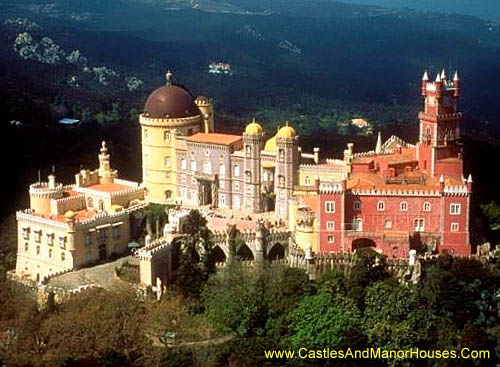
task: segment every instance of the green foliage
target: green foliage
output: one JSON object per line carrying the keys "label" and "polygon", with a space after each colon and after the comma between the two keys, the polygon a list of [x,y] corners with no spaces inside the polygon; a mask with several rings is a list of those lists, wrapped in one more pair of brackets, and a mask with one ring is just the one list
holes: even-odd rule
{"label": "green foliage", "polygon": [[346,333],[351,330],[355,330],[359,328],[361,324],[361,314],[355,303],[348,298],[344,298],[332,296],[329,292],[324,291],[312,296],[307,296],[301,299],[297,307],[290,315],[290,325],[291,335],[289,339],[291,346],[296,349],[306,346],[311,348],[336,347],[340,346]]}
{"label": "green foliage", "polygon": [[490,229],[495,231],[500,229],[500,206],[493,201],[490,201],[490,203],[481,206],[482,211],[487,220],[490,227]]}
{"label": "green foliage", "polygon": [[206,225],[206,219],[196,210],[192,210],[189,214],[184,225],[184,235],[180,241],[180,248],[179,265],[175,273],[175,282],[184,295],[191,297],[198,297],[203,286],[211,273],[215,272],[215,265],[211,260],[211,253],[213,246],[210,232]]}

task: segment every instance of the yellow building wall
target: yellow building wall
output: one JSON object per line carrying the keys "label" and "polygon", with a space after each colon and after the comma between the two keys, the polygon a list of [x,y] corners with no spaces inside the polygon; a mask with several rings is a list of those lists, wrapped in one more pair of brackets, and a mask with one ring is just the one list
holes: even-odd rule
{"label": "yellow building wall", "polygon": [[299,168],[298,174],[299,186],[314,186],[316,178],[320,178],[320,182],[335,182],[342,181],[344,177],[344,172],[338,172],[334,171],[326,172],[324,170],[320,170],[302,169]]}

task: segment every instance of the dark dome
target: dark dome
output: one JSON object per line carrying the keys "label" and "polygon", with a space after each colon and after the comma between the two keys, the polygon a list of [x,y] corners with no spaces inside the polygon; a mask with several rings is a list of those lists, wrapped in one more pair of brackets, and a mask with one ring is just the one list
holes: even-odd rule
{"label": "dark dome", "polygon": [[152,118],[181,118],[185,117],[196,116],[201,113],[194,102],[194,97],[185,89],[176,85],[166,85],[155,90],[151,93],[146,102],[144,109],[145,116]]}

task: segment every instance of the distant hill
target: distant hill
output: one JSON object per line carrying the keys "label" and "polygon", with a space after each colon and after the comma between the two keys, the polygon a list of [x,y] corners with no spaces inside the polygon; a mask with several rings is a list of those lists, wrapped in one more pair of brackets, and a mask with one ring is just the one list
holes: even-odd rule
{"label": "distant hill", "polygon": [[475,16],[487,19],[500,21],[500,0],[338,0],[345,3],[354,4],[375,5],[390,8],[407,8],[424,11],[428,11],[448,13],[454,13]]}

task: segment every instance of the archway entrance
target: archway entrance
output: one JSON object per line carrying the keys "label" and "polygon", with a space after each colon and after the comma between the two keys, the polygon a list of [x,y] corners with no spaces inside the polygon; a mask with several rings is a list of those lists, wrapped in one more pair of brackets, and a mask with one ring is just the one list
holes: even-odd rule
{"label": "archway entrance", "polygon": [[270,261],[282,259],[285,257],[285,250],[284,248],[280,243],[276,243],[270,250],[267,256],[268,260]]}
{"label": "archway entrance", "polygon": [[199,189],[198,196],[198,203],[200,206],[207,205],[212,205],[212,184],[210,181],[204,180],[199,180],[198,191]]}
{"label": "archway entrance", "polygon": [[245,244],[244,244],[240,246],[237,252],[237,256],[243,261],[252,261],[254,260],[254,256],[252,252],[249,247]]}
{"label": "archway entrance", "polygon": [[210,255],[209,260],[211,264],[224,263],[226,262],[226,256],[224,252],[220,247],[221,246],[215,246],[212,250]]}
{"label": "archway entrance", "polygon": [[373,240],[366,238],[361,238],[353,240],[352,245],[352,250],[355,251],[368,248],[374,249],[376,248],[376,244]]}

